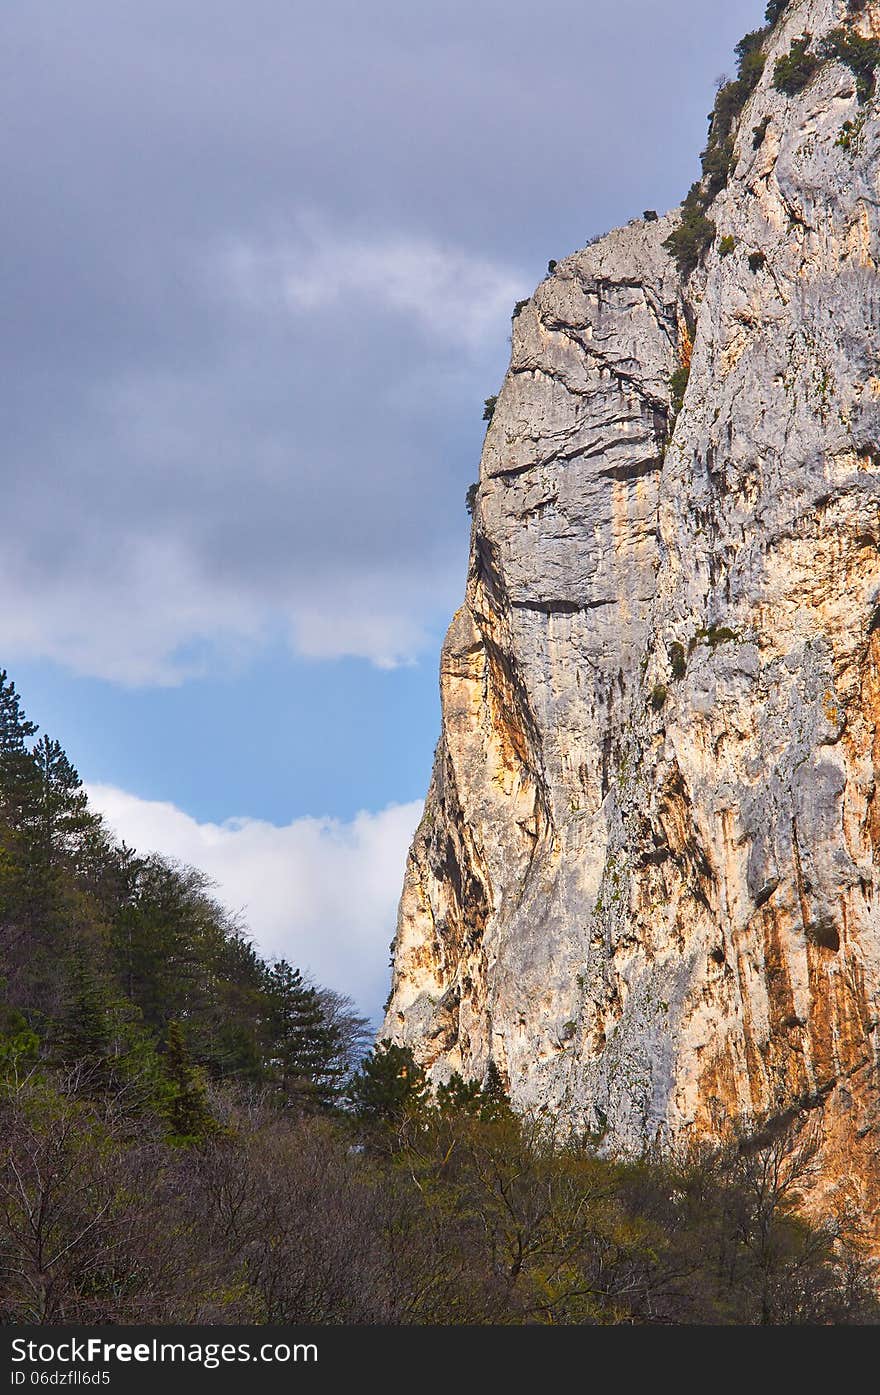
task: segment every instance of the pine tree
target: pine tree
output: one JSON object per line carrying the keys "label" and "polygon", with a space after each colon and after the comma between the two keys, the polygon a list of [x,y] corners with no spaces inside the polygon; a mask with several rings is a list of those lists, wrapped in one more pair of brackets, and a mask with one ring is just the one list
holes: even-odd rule
{"label": "pine tree", "polygon": [[26,742],[37,730],[36,725],[25,718],[15,686],[3,668],[0,672],[0,801],[7,818],[13,827],[18,828],[26,809],[32,804],[35,791],[35,764]]}
{"label": "pine tree", "polygon": [[480,1116],[484,1122],[501,1122],[513,1118],[513,1113],[506,1088],[499,1069],[494,1060],[490,1060],[481,1092],[481,1101]]}
{"label": "pine tree", "polygon": [[338,1096],[344,1073],[344,1047],[339,1027],[328,1020],[317,990],[304,982],[301,972],[282,959],[274,965],[266,976],[266,989],[269,1005],[267,1019],[270,1059],[285,1095],[302,1109],[329,1108]]}
{"label": "pine tree", "polygon": [[364,1059],[349,1088],[349,1100],[354,1112],[363,1122],[373,1125],[394,1125],[408,1116],[417,1116],[427,1104],[428,1089],[424,1071],[416,1061],[410,1048],[384,1039]]}
{"label": "pine tree", "polygon": [[191,1059],[180,1023],[174,1020],[169,1025],[163,1064],[165,1077],[164,1110],[169,1126],[169,1141],[179,1146],[189,1146],[201,1144],[219,1129],[211,1112],[203,1079]]}
{"label": "pine tree", "polygon": [[30,920],[30,890],[28,840],[26,830],[36,808],[37,792],[36,766],[27,744],[37,727],[24,717],[18,695],[5,670],[0,670],[0,923],[14,927],[22,920]]}
{"label": "pine tree", "polygon": [[58,742],[44,735],[33,749],[37,783],[37,800],[33,829],[36,851],[46,867],[54,865],[63,854],[76,852],[100,827],[100,817],[89,810],[87,797],[77,771]]}
{"label": "pine tree", "polygon": [[79,957],[70,973],[68,991],[58,1031],[58,1047],[63,1060],[84,1062],[93,1066],[105,1061],[111,1048],[111,1015],[108,982],[100,977]]}

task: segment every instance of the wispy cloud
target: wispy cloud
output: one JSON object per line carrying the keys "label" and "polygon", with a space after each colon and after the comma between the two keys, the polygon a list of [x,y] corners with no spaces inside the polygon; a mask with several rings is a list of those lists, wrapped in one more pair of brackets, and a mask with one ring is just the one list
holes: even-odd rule
{"label": "wispy cloud", "polygon": [[201,823],[172,804],[145,800],[110,785],[91,785],[88,790],[91,802],[120,837],[143,853],[157,851],[202,869],[216,884],[215,895],[231,913],[242,913],[262,953],[286,958],[310,972],[317,981],[348,994],[376,1021],[390,981],[388,954],[403,877],[407,847],[421,812],[420,803],[396,804],[376,813],[361,812],[350,823],[330,818],[300,818],[283,827],[252,819],[230,819],[223,823]]}
{"label": "wispy cloud", "polygon": [[389,310],[416,323],[425,336],[454,343],[460,350],[478,351],[497,335],[515,300],[527,293],[527,277],[519,270],[460,248],[413,236],[352,237],[312,219],[302,219],[294,233],[276,241],[258,242],[249,237],[233,241],[219,254],[217,266],[229,290],[253,311],[279,310],[294,314],[311,314],[350,300],[370,302],[386,314]]}

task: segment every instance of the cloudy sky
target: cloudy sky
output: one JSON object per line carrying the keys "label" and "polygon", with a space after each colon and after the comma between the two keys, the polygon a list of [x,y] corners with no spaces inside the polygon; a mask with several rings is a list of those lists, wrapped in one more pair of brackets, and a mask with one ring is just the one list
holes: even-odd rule
{"label": "cloudy sky", "polygon": [[268,953],[285,953],[375,1015],[387,989],[387,954],[407,843],[426,787],[438,724],[436,669],[441,632],[462,594],[469,527],[463,499],[479,463],[483,398],[497,390],[506,362],[511,308],[557,259],[646,208],[673,206],[695,176],[715,84],[741,35],[761,22],[764,0],[541,0],[247,0],[6,0],[0,11],[0,136],[5,216],[0,227],[2,468],[0,653],[32,717],[63,742],[114,827],[143,850],[158,848],[204,867]]}

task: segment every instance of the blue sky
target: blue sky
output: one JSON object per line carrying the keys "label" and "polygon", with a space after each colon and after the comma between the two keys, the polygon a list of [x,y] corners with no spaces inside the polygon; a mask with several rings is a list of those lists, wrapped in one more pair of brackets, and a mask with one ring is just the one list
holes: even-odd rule
{"label": "blue sky", "polygon": [[464,491],[477,474],[484,398],[497,390],[507,360],[510,310],[556,259],[647,208],[673,206],[695,175],[715,86],[742,34],[762,22],[761,0],[525,4],[520,0],[327,0],[321,7],[282,0],[233,2],[10,0],[0,15],[0,73],[8,115],[0,131],[6,216],[0,236],[4,310],[0,365],[3,478],[0,651],[34,720],[62,740],[109,819],[127,841],[201,863],[268,953],[286,953],[375,1015],[387,988],[387,954],[408,840],[425,790],[438,729],[437,656],[444,628],[463,592],[468,536]]}

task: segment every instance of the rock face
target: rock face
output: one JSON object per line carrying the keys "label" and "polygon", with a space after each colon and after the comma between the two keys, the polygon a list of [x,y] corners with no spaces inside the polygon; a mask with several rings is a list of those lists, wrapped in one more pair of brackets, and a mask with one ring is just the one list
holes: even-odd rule
{"label": "rock face", "polygon": [[[721,1138],[727,1129],[807,1112],[822,1141],[824,1198],[876,1220],[880,1184],[880,294],[880,126],[874,101],[861,103],[850,67],[826,59],[802,92],[789,96],[773,87],[774,61],[805,31],[817,45],[837,26],[880,39],[880,3],[792,0],[765,44],[769,60],[736,128],[732,176],[710,210],[718,233],[701,266],[685,283],[663,245],[679,216],[629,225],[560,263],[514,320],[512,358],[483,450],[466,597],[449,630],[441,662],[443,728],[425,811],[410,854],[400,912],[385,1035],[410,1044],[438,1081],[454,1070],[479,1078],[494,1059],[519,1107],[547,1110],[624,1148],[689,1134]],[[677,417],[669,379],[690,362],[690,378]]]}

